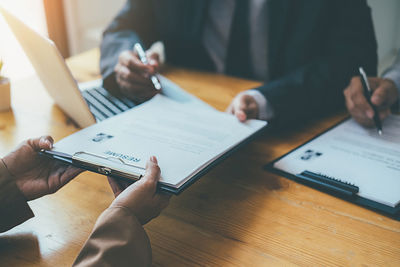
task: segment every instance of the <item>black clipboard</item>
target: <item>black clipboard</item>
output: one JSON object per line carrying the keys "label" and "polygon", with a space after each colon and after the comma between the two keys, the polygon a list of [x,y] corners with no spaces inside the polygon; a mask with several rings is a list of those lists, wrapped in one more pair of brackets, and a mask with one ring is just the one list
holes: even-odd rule
{"label": "black clipboard", "polygon": [[[136,174],[131,175],[131,177],[127,177],[126,175],[119,172],[103,166],[92,164],[79,160],[74,159],[72,155],[65,154],[57,152],[49,151],[42,150],[39,154],[46,157],[62,162],[68,165],[70,165],[89,171],[119,179],[126,180],[124,181],[134,182],[141,178],[140,174]],[[266,131],[268,124],[267,124],[235,146],[228,150],[223,154],[209,164],[178,188],[173,187],[162,183],[158,183],[158,190],[177,195],[181,193],[203,176],[205,175],[215,167],[226,159],[239,149],[253,140],[259,135]],[[77,152],[82,153],[91,154],[86,152]],[[115,160],[121,161],[119,158]]]}
{"label": "black clipboard", "polygon": [[[332,188],[333,181],[340,181],[335,179],[331,177],[327,177],[322,175],[316,179],[306,179],[311,176],[304,175],[306,171],[300,174],[295,175],[278,169],[274,167],[275,163],[293,152],[298,149],[304,146],[331,130],[338,126],[351,118],[347,117],[331,127],[307,141],[303,144],[295,148],[271,162],[264,166],[264,170],[271,172],[278,175],[289,179],[301,184],[306,185],[315,189],[361,206],[374,211],[398,221],[400,221],[400,203],[396,207],[392,207],[357,195],[356,192],[356,188],[351,194],[351,190],[347,192],[344,192],[333,187]],[[328,180],[330,179],[332,183],[324,183],[324,180]],[[317,173],[312,175],[318,175]]]}

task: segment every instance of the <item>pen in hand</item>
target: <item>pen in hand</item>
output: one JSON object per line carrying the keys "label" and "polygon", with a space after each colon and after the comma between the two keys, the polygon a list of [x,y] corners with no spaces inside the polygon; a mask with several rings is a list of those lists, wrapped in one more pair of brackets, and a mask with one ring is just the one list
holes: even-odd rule
{"label": "pen in hand", "polygon": [[374,112],[374,117],[373,117],[375,125],[377,129],[379,135],[382,135],[383,133],[382,129],[382,125],[381,121],[379,117],[379,114],[376,107],[371,101],[372,91],[368,81],[367,76],[365,72],[362,67],[359,67],[360,77],[361,75],[361,81],[364,92],[365,98],[366,96],[367,101],[372,108]]}
{"label": "pen in hand", "polygon": [[[138,55],[140,60],[143,64],[149,64],[147,57],[142,47],[139,43],[136,43],[134,46],[134,51],[137,52]],[[150,78],[153,85],[156,90],[160,90],[162,89],[161,84],[158,78],[154,75],[153,74]]]}

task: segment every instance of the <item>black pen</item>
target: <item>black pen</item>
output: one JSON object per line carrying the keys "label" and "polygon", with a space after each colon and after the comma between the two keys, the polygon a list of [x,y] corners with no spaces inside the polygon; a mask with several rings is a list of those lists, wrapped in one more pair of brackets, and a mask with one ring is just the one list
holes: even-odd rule
{"label": "black pen", "polygon": [[364,94],[369,104],[372,108],[374,112],[374,116],[373,118],[379,135],[382,135],[383,133],[382,129],[382,125],[381,121],[379,117],[379,114],[375,105],[373,105],[371,101],[372,91],[369,84],[366,73],[365,72],[362,67],[359,67],[359,71],[361,76],[361,80],[364,92]]}

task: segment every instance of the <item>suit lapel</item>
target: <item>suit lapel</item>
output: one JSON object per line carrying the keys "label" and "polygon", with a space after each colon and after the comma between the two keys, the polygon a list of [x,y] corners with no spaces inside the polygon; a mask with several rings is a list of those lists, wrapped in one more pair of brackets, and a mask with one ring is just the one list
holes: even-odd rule
{"label": "suit lapel", "polygon": [[287,31],[289,15],[290,0],[269,0],[268,5],[268,15],[267,20],[268,26],[268,61],[269,77],[274,77],[274,72],[277,68],[280,56],[280,52],[283,45],[285,34]]}

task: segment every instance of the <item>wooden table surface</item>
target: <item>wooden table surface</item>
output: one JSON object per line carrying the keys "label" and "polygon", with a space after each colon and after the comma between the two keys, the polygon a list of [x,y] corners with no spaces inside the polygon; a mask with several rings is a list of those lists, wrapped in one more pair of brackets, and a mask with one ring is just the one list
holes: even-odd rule
{"label": "wooden table surface", "polygon": [[[306,124],[299,130],[288,132],[268,132],[240,150],[193,185],[179,196],[172,198],[169,206],[160,216],[145,227],[151,240],[153,251],[153,265],[158,266],[244,266],[299,265],[328,266],[340,265],[400,266],[400,223],[376,213],[262,170],[262,166],[306,141],[343,118],[343,114]],[[0,236],[0,266],[66,266],[71,265],[101,212],[111,203],[113,197],[105,176],[89,173],[84,173],[55,194],[30,202],[36,217]],[[26,138],[49,134],[58,140],[78,130],[53,103],[36,77],[12,83],[13,111],[0,113],[0,157],[4,155]],[[166,76],[191,93],[222,111],[226,108],[233,96],[240,91],[256,86],[257,82],[231,78],[220,75],[171,68],[165,71]],[[68,60],[69,65],[78,81],[88,81],[99,77],[98,66],[99,50],[93,50]]]}

